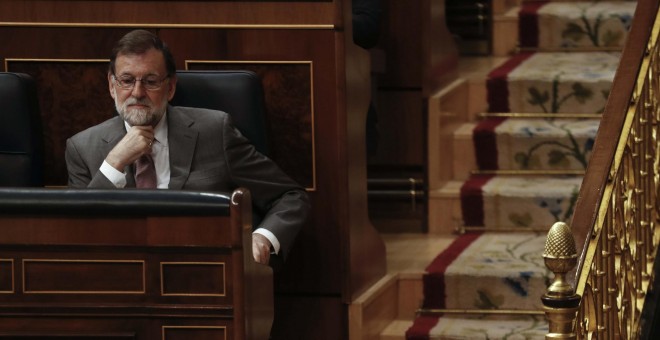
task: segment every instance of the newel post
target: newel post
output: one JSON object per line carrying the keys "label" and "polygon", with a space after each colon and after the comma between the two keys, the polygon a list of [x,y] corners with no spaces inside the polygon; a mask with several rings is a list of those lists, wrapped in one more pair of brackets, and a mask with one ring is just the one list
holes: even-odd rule
{"label": "newel post", "polygon": [[546,267],[555,274],[553,282],[541,298],[549,325],[549,333],[545,335],[546,340],[557,339],[576,339],[576,321],[577,313],[580,303],[580,296],[576,294],[574,288],[566,280],[566,273],[575,267],[577,260],[577,253],[574,239],[568,224],[561,222],[556,222],[548,233],[543,256]]}

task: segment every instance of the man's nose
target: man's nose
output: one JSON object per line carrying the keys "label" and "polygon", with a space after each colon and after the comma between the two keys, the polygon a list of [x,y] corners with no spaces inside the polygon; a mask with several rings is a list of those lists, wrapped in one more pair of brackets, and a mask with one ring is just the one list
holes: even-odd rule
{"label": "man's nose", "polygon": [[146,94],[146,89],[143,85],[141,80],[136,80],[133,88],[131,93],[133,97],[141,98],[145,96]]}

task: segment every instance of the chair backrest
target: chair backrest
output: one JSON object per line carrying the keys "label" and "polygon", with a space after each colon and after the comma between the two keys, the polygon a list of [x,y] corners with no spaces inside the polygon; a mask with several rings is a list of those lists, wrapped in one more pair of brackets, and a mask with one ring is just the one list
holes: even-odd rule
{"label": "chair backrest", "polygon": [[237,70],[235,71],[177,71],[178,82],[175,95],[170,103],[175,106],[197,107],[224,111],[230,114],[235,125],[247,139],[251,141],[255,148],[264,155],[268,155],[268,144],[265,113],[264,95],[261,80],[256,74],[250,71]]}
{"label": "chair backrest", "polygon": [[0,72],[0,187],[38,187],[44,185],[43,166],[44,153],[43,134],[38,99],[35,82],[28,74]]}

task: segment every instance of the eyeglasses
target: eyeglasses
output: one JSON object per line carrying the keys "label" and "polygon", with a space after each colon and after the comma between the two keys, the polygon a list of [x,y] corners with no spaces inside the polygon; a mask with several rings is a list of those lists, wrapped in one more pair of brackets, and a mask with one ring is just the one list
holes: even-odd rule
{"label": "eyeglasses", "polygon": [[154,76],[149,76],[145,78],[136,78],[132,76],[122,76],[118,78],[114,75],[112,75],[113,80],[115,81],[116,85],[123,89],[128,90],[133,89],[139,80],[142,84],[142,85],[146,90],[151,91],[159,90],[162,86],[165,81],[169,79],[169,76],[159,79]]}

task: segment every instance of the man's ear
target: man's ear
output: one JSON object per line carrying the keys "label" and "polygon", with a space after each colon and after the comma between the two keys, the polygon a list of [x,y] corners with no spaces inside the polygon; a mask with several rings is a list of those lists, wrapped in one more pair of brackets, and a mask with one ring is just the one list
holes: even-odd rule
{"label": "man's ear", "polygon": [[112,78],[112,75],[109,71],[107,77],[108,81],[109,91],[112,98],[116,100],[116,95],[115,86],[114,82]]}
{"label": "man's ear", "polygon": [[170,101],[173,97],[175,93],[176,88],[177,78],[176,74],[175,74],[171,76],[169,81],[168,82],[168,101]]}

